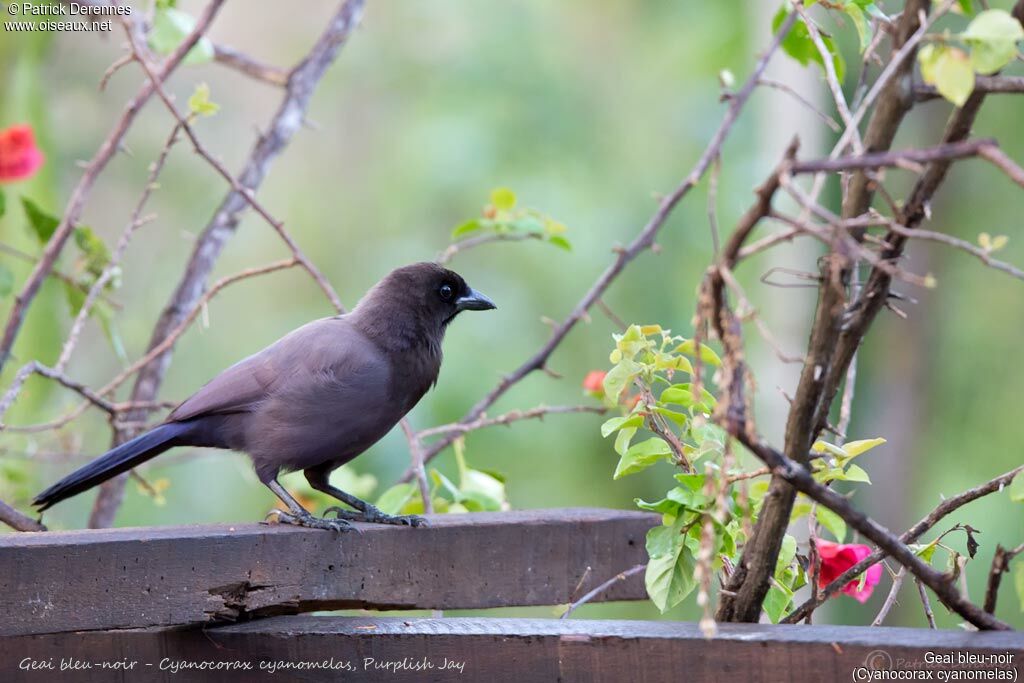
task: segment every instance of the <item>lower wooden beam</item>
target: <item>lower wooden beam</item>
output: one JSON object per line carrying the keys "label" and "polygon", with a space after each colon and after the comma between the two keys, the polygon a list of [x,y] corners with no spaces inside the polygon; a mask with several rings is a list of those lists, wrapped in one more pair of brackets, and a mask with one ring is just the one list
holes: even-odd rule
{"label": "lower wooden beam", "polygon": [[[896,678],[871,678],[870,672],[932,671],[931,680],[1016,680],[1024,670],[1024,634],[1012,632],[969,632],[891,628],[725,624],[714,639],[706,640],[695,624],[668,622],[460,618],[359,618],[288,616],[202,630],[130,632],[97,632],[28,636],[0,639],[0,681],[188,680],[213,682],[284,680],[484,681],[491,683],[534,681],[592,682],[735,681],[758,683],[882,680],[910,680],[906,674]],[[948,673],[994,671],[992,677],[949,678]],[[117,670],[97,668],[105,662]]]}
{"label": "lower wooden beam", "polygon": [[[427,529],[359,524],[362,533],[313,530],[280,525],[228,525],[0,534],[0,636],[59,632],[211,624],[273,614],[353,607],[408,609],[446,609],[565,604],[626,568],[646,561],[645,534],[660,518],[644,512],[594,509],[558,509],[434,516]],[[645,600],[642,575],[618,582],[598,598],[602,600]]]}

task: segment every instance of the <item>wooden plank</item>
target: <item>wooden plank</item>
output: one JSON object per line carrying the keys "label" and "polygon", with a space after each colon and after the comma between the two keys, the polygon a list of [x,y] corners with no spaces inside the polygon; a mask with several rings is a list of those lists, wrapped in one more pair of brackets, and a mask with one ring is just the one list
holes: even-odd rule
{"label": "wooden plank", "polygon": [[[61,662],[122,663],[133,667],[122,680],[236,681],[345,679],[403,681],[486,681],[492,683],[531,681],[593,682],[732,681],[759,683],[869,680],[862,673],[871,670],[906,671],[912,669],[937,672],[1001,670],[1007,675],[989,680],[1016,680],[1024,670],[1024,634],[1012,632],[974,632],[892,628],[726,624],[712,641],[704,638],[695,624],[672,622],[454,618],[357,618],[288,616],[201,630],[54,634],[0,639],[0,680],[121,680],[122,673],[83,668],[49,678],[25,667],[53,662],[59,674]],[[943,663],[950,655],[953,662],[963,657],[996,656],[993,663]],[[272,675],[269,665],[284,662]],[[200,670],[198,666],[232,668]]]}
{"label": "wooden plank", "polygon": [[[434,516],[428,529],[360,524],[362,533],[338,533],[279,525],[193,526],[12,534],[0,536],[0,635],[215,623],[265,615],[340,608],[444,609],[566,604],[588,567],[592,567],[582,591],[645,559],[644,535],[659,519],[643,512],[591,509],[560,509]],[[642,577],[636,576],[614,586],[600,598],[607,600],[645,599]]]}

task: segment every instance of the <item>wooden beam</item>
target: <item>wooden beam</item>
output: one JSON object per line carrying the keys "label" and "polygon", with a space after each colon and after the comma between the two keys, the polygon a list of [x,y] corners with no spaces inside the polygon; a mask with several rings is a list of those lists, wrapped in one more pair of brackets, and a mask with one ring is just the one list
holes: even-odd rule
{"label": "wooden beam", "polygon": [[[644,535],[660,518],[643,512],[594,509],[562,509],[433,516],[428,529],[360,524],[362,533],[344,533],[255,524],[0,534],[0,635],[209,624],[266,615],[341,608],[444,609],[565,604],[626,568],[645,561]],[[600,600],[638,600],[646,598],[641,575],[613,585]],[[576,590],[585,573],[588,579]]]}
{"label": "wooden beam", "polygon": [[[860,668],[895,671],[914,669],[940,671],[1004,670],[1010,676],[987,680],[1016,680],[1012,672],[1024,673],[1024,634],[1009,632],[974,632],[892,628],[723,624],[714,640],[706,640],[694,623],[668,622],[459,618],[360,618],[288,616],[201,630],[132,632],[97,632],[14,637],[0,640],[0,674],[6,680],[41,681],[40,672],[17,668],[52,661],[59,671],[61,661],[89,663],[111,662],[133,667],[125,680],[230,681],[353,679],[399,681],[454,680],[495,683],[529,681],[598,682],[720,681],[816,683],[820,681],[870,680],[854,673]],[[977,656],[995,656],[995,663],[942,663],[938,658]],[[79,680],[100,680],[101,669],[81,669]],[[280,667],[272,675],[270,664]]]}

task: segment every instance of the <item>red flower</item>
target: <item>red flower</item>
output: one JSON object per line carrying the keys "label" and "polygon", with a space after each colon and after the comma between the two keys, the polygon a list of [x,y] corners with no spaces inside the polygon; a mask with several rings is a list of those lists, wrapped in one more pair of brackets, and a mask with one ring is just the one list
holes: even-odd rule
{"label": "red flower", "polygon": [[596,396],[600,396],[604,394],[603,382],[607,372],[595,370],[588,373],[584,379],[582,386],[585,392]]}
{"label": "red flower", "polygon": [[43,153],[36,145],[33,131],[30,125],[16,125],[0,131],[0,182],[8,182],[20,180],[30,177],[42,166],[44,159]]}
{"label": "red flower", "polygon": [[[869,546],[858,544],[841,544],[819,539],[816,544],[821,560],[821,565],[818,579],[819,587],[823,588],[856,564],[870,555],[872,550]],[[860,588],[860,577],[852,580],[842,589],[843,593],[851,596],[863,604],[870,598],[874,587],[880,582],[883,567],[879,564],[874,564],[866,570],[864,584]]]}

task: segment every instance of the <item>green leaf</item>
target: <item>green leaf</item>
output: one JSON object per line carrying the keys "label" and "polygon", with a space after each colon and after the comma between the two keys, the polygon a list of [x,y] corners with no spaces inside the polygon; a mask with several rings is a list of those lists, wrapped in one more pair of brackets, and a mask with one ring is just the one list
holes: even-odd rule
{"label": "green leaf", "polygon": [[188,100],[189,110],[194,114],[200,116],[210,116],[214,114],[219,110],[220,106],[209,99],[210,91],[208,84],[204,82],[197,85],[195,90]]}
{"label": "green leaf", "polygon": [[491,202],[494,207],[499,210],[511,210],[516,205],[516,196],[514,192],[508,188],[504,187],[495,188],[491,193]]}
{"label": "green leaf", "polygon": [[788,612],[793,600],[794,592],[778,581],[772,581],[768,591],[762,604],[762,608],[772,624],[777,624],[784,615]]}
{"label": "green leaf", "polygon": [[0,219],[4,216],[6,209],[6,196],[1,187],[0,189]]}
{"label": "green leaf", "polygon": [[671,454],[671,450],[665,441],[659,437],[653,437],[634,445],[621,457],[612,479],[617,479],[643,470]]}
{"label": "green leaf", "polygon": [[1024,471],[1016,475],[1009,485],[1008,490],[1011,501],[1016,502],[1024,502]]}
{"label": "green leaf", "polygon": [[[701,344],[700,351],[700,357],[702,361],[716,367],[721,367],[721,360],[711,347],[706,344]],[[684,354],[692,357],[696,357],[696,344],[694,340],[690,339],[677,346],[672,353]]]}
{"label": "green leaf", "polygon": [[695,551],[690,545],[697,545],[688,537],[683,541],[677,531],[676,536],[681,538],[679,542],[673,544],[673,551],[650,559],[645,574],[645,583],[648,594],[653,603],[663,613],[682,602],[696,587],[694,572],[696,566]]}
{"label": "green leaf", "polygon": [[961,49],[930,44],[919,50],[919,59],[922,71],[922,76],[926,82],[934,85],[942,96],[958,106],[963,106],[974,87],[974,69],[968,56]]}
{"label": "green leaf", "polygon": [[80,225],[75,228],[73,233],[76,244],[85,258],[86,271],[99,278],[110,259],[110,253],[102,239],[88,226]]}
{"label": "green leaf", "polygon": [[978,73],[989,74],[999,70],[1013,60],[1017,53],[1016,43],[1024,38],[1024,27],[1011,15],[1003,9],[991,9],[980,12],[970,23],[967,28],[960,36],[971,48],[971,61]]}
{"label": "green leaf", "polygon": [[964,14],[972,14],[973,12],[972,0],[957,0],[957,4],[960,10]]}
{"label": "green leaf", "polygon": [[41,244],[45,244],[54,233],[60,221],[55,217],[42,210],[34,201],[26,197],[21,197],[21,201],[27,218],[37,238]]}
{"label": "green leaf", "polygon": [[629,358],[625,358],[616,364],[604,377],[603,384],[606,399],[613,403],[617,403],[622,392],[633,380],[642,369],[642,366]]}
{"label": "green leaf", "polygon": [[[164,55],[169,54],[175,50],[195,28],[196,24],[195,19],[188,14],[179,10],[166,6],[157,8],[154,14],[153,24],[147,38],[150,47],[154,52]],[[185,66],[211,62],[214,57],[214,51],[212,43],[206,37],[201,37],[182,62]]]}
{"label": "green leaf", "polygon": [[643,425],[643,415],[626,415],[628,416],[615,417],[608,420],[601,425],[601,435],[606,438],[611,434],[625,427],[638,427]]}
{"label": "green leaf", "polygon": [[701,491],[705,484],[706,476],[702,474],[684,473],[677,473],[673,477],[691,491]]}
{"label": "green leaf", "polygon": [[485,501],[489,507],[483,508],[489,510],[500,510],[507,499],[506,486],[503,482],[490,474],[476,469],[467,468],[463,474],[461,489],[463,494],[476,501]]}
{"label": "green leaf", "polygon": [[843,11],[849,16],[857,31],[860,42],[860,51],[864,52],[870,44],[872,35],[870,25],[861,6],[857,2],[849,1],[843,7]]}
{"label": "green leaf", "polygon": [[456,239],[481,229],[481,222],[477,219],[471,219],[454,228],[451,234],[451,239]]}
{"label": "green leaf", "polygon": [[845,522],[841,517],[831,510],[819,505],[817,508],[816,515],[820,524],[834,536],[837,542],[843,543],[847,533],[847,526]]}
{"label": "green leaf", "polygon": [[628,450],[632,439],[637,431],[637,427],[623,427],[618,433],[614,445],[614,449],[620,456],[624,456]]}
{"label": "green leaf", "polygon": [[851,441],[845,444],[842,449],[851,458],[857,456],[887,442],[886,438],[879,438]]}
{"label": "green leaf", "polygon": [[862,468],[855,464],[850,464],[845,471],[845,480],[870,484],[871,482],[869,476]]}
{"label": "green leaf", "polygon": [[780,549],[776,565],[776,574],[780,573],[790,566],[796,556],[797,546],[797,542],[794,536],[786,534],[783,539]]}
{"label": "green leaf", "polygon": [[564,237],[560,235],[551,235],[546,239],[552,244],[564,250],[568,251],[572,251],[572,246],[570,242]]}
{"label": "green leaf", "polygon": [[[806,25],[802,19],[798,19],[783,41],[782,46],[784,52],[804,66],[808,65],[812,61],[824,67],[824,61],[814,42]],[[821,32],[822,40],[833,61],[833,65],[838,79],[841,83],[845,75],[845,63],[832,38]],[[785,2],[775,15],[772,22],[772,31],[776,32],[789,14],[789,2]]]}
{"label": "green leaf", "polygon": [[382,511],[388,514],[397,514],[413,497],[416,492],[416,484],[412,482],[397,484],[384,492],[376,501],[376,506]]}
{"label": "green leaf", "polygon": [[923,561],[930,564],[932,563],[935,551],[938,545],[939,540],[938,538],[925,545],[910,545],[915,554],[919,556]]}
{"label": "green leaf", "polygon": [[4,265],[0,263],[0,298],[7,297],[12,292],[14,283],[14,276],[12,271]]}
{"label": "green leaf", "polygon": [[634,502],[638,508],[649,511],[658,513],[663,515],[668,514],[677,515],[681,504],[667,497],[658,501],[651,503],[639,498],[634,499]]}

